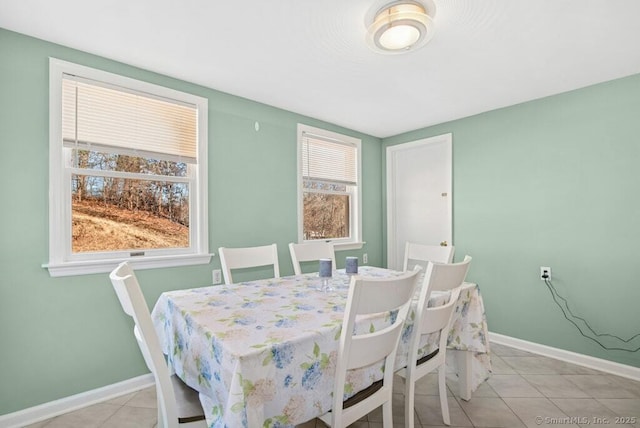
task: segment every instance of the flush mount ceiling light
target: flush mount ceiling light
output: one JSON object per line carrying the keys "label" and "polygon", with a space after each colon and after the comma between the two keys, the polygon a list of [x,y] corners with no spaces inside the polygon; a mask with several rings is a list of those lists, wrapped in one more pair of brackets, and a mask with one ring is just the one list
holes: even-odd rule
{"label": "flush mount ceiling light", "polygon": [[433,17],[435,10],[433,6],[429,11],[424,4],[416,1],[406,0],[392,2],[377,10],[372,18],[368,18],[368,31],[367,40],[370,47],[376,51],[386,53],[401,53],[417,49],[423,46],[432,38],[434,30]]}

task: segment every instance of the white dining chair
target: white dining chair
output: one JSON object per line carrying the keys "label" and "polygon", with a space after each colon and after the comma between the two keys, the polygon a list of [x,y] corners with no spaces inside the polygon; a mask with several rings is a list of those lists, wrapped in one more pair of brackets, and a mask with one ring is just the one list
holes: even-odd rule
{"label": "white dining chair", "polygon": [[[446,348],[452,315],[469,268],[471,257],[465,256],[464,262],[449,264],[444,264],[429,262],[427,268],[415,313],[413,330],[409,348],[407,365],[396,373],[405,379],[405,427],[414,428],[415,383],[429,373],[437,369],[438,373],[439,396],[443,420],[446,425],[450,425],[450,418],[447,398],[446,379]],[[434,333],[440,335],[437,344],[437,348],[425,356],[418,358],[418,352],[421,346],[421,338]],[[433,291],[450,291],[449,297],[446,302],[438,306],[428,307],[429,300]]]}
{"label": "white dining chair", "polygon": [[403,271],[412,270],[419,266],[421,269],[418,289],[420,289],[423,282],[427,267],[428,262],[445,263],[451,263],[453,260],[455,248],[451,246],[429,245],[407,242],[405,246],[405,251],[403,267]]}
{"label": "white dining chair", "polygon": [[[319,242],[303,243],[299,244],[293,243],[289,243],[289,248],[295,275],[299,275],[302,274],[301,262],[319,261],[321,259],[331,259],[333,268],[336,269],[335,251],[332,243],[323,241],[317,241]],[[318,270],[317,265],[315,270]]]}
{"label": "white dining chair", "polygon": [[225,284],[232,284],[233,282],[231,271],[237,269],[243,269],[255,267],[272,266],[274,275],[273,278],[280,278],[277,248],[277,244],[270,245],[239,248],[231,248],[221,247],[218,249],[220,257],[222,271],[224,276]]}
{"label": "white dining chair", "polygon": [[[418,278],[417,271],[411,271],[394,278],[367,278],[356,275],[351,280],[339,342],[334,382],[332,410],[319,418],[333,428],[346,427],[382,405],[383,415],[383,427],[392,428],[392,398],[395,357],[399,340],[417,283]],[[383,379],[376,382],[366,389],[344,401],[347,371],[371,365],[384,360]],[[389,324],[377,331],[358,334],[354,331],[356,316],[397,311],[395,319],[391,316]]]}
{"label": "white dining chair", "polygon": [[207,427],[203,410],[200,403],[198,392],[188,386],[176,375],[171,373],[164,356],[145,300],[134,272],[127,263],[123,262],[110,273],[110,279],[124,312],[134,319],[134,334],[146,364],[154,376],[156,388],[158,413],[158,427],[171,428],[202,428]]}

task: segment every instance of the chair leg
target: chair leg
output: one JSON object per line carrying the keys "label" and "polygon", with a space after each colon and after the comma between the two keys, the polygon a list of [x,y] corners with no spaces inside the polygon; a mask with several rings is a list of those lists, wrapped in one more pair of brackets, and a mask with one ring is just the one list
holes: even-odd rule
{"label": "chair leg", "polygon": [[384,403],[383,403],[382,407],[383,415],[383,428],[393,428],[392,409],[392,402],[390,397],[389,400]]}
{"label": "chair leg", "polygon": [[164,422],[161,408],[159,404],[158,403],[157,417],[157,421],[156,428],[164,428],[166,427],[166,423]]}
{"label": "chair leg", "polygon": [[414,428],[414,410],[415,402],[414,404],[415,394],[415,383],[410,379],[409,375],[405,380],[405,393],[404,391],[405,399],[405,428]]}
{"label": "chair leg", "polygon": [[439,366],[438,371],[439,394],[440,398],[441,409],[444,423],[447,425],[451,425],[449,412],[447,392],[446,381],[446,367],[443,360],[443,363]]}
{"label": "chair leg", "polygon": [[162,402],[161,401],[160,396],[157,392],[157,388],[156,391],[156,396],[157,416],[157,422],[156,427],[159,428],[164,428],[166,424],[163,420],[162,406]]}
{"label": "chair leg", "polygon": [[342,417],[342,413],[340,412],[335,413],[334,411],[332,416],[331,423],[332,423],[331,427],[337,427],[335,428],[341,427],[343,426]]}

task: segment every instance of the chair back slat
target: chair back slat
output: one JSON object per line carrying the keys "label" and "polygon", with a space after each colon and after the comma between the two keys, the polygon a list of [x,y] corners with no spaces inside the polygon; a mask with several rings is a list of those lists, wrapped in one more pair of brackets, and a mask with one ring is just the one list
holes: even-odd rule
{"label": "chair back slat", "polygon": [[[465,255],[465,259],[459,263],[442,264],[438,263],[431,263],[427,268],[427,272],[425,275],[425,283],[429,277],[429,292],[438,291],[447,291],[457,287],[463,283],[467,275],[471,259],[471,257]],[[429,269],[433,269],[430,274]]]}
{"label": "chair back slat", "polygon": [[302,274],[301,263],[304,262],[316,261],[327,258],[331,259],[333,268],[336,269],[335,251],[332,243],[321,241],[316,242],[296,244],[297,243],[289,243],[289,247],[293,268],[296,275]]}
{"label": "chair back slat", "polygon": [[425,245],[411,242],[407,242],[405,246],[405,253],[403,270],[406,271],[414,267],[409,265],[409,261],[420,262],[416,264],[426,267],[426,262],[449,263],[453,261],[455,246]]}
{"label": "chair back slat", "polygon": [[412,283],[417,282],[415,272],[411,272],[391,281],[388,279],[376,278],[352,277],[351,285],[357,284],[356,290],[362,290],[362,295],[354,303],[353,311],[358,315],[369,314],[389,311],[400,307],[407,301],[408,295],[406,294],[411,288]]}
{"label": "chair back slat", "polygon": [[460,286],[452,290],[451,291],[447,302],[439,306],[426,308],[425,312],[425,316],[422,317],[420,329],[421,336],[422,335],[430,334],[445,329],[449,323],[460,293]]}
{"label": "chair back slat", "polygon": [[403,327],[403,323],[394,323],[394,324],[382,330],[369,334],[356,335],[352,338],[350,351],[346,365],[347,370],[368,366],[383,359],[392,353],[393,349],[397,344],[397,339]]}
{"label": "chair back slat", "polygon": [[226,284],[232,284],[233,280],[231,271],[235,269],[244,269],[253,267],[270,266],[273,268],[274,278],[280,278],[277,248],[277,244],[272,244],[263,246],[238,248],[231,248],[221,247],[218,249],[224,278]]}

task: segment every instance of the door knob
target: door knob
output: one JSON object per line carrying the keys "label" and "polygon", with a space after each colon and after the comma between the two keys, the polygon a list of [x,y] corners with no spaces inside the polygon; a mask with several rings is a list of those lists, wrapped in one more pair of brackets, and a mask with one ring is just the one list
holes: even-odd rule
{"label": "door knob", "polygon": [[449,246],[448,245],[447,241],[442,241],[441,243],[440,241],[440,246],[447,247],[445,246]]}

